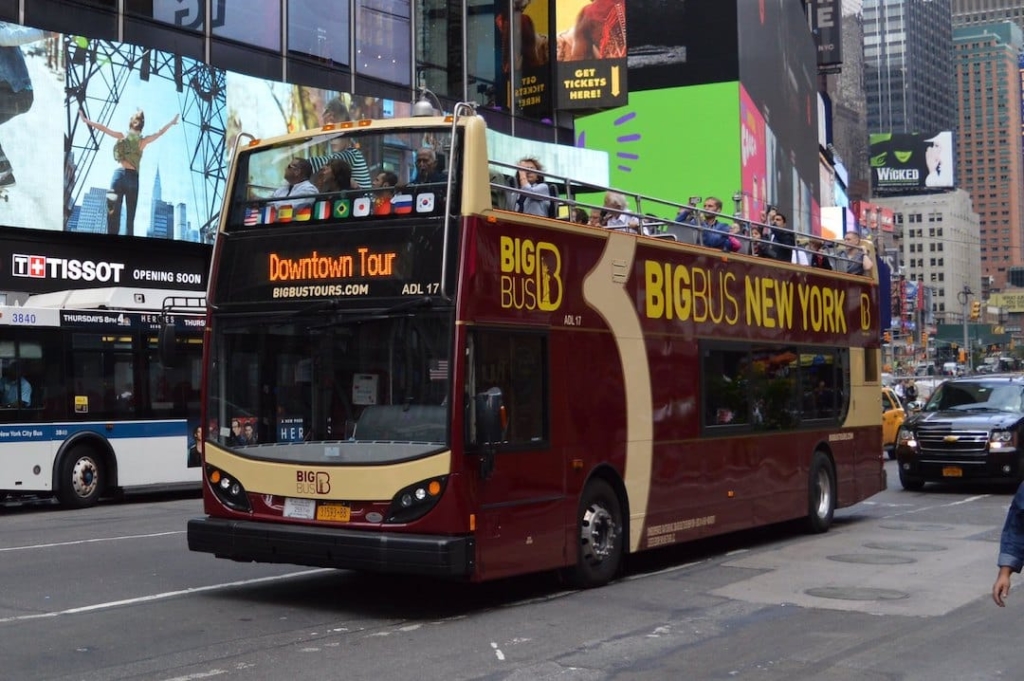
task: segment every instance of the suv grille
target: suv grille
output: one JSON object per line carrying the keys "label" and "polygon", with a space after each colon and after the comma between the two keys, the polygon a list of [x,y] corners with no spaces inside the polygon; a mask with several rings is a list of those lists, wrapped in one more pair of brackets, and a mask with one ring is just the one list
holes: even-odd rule
{"label": "suv grille", "polygon": [[956,429],[949,423],[939,423],[922,424],[918,426],[916,435],[922,453],[944,454],[951,455],[976,454],[985,454],[990,433],[986,430],[974,430]]}

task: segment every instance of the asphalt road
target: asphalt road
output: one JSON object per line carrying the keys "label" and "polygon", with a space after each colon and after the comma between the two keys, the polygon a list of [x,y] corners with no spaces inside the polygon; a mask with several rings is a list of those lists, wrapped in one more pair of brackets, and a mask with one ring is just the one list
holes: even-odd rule
{"label": "asphalt road", "polygon": [[[148,497],[67,512],[42,503],[0,509],[0,679],[196,681],[202,679],[362,679],[597,680],[726,679],[852,681],[1018,679],[1024,664],[1018,624],[1024,611],[1024,585],[1001,610],[989,599],[999,532],[1011,489],[928,487],[921,493],[892,489],[839,514],[831,532],[811,537],[789,527],[776,527],[651,553],[631,560],[625,576],[605,588],[584,592],[568,590],[549,574],[474,586],[292,567],[235,564],[186,550],[185,520],[202,512],[195,497]],[[895,462],[888,461],[890,485],[896,480]]]}

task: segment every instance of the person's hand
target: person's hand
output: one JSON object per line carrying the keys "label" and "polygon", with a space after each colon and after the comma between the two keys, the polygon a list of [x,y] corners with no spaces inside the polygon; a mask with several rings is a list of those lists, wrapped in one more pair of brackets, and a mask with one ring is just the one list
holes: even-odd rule
{"label": "person's hand", "polygon": [[175,115],[171,122],[171,125],[177,125],[180,119],[180,114],[175,114]]}
{"label": "person's hand", "polygon": [[1000,607],[1005,607],[1005,600],[1008,596],[1011,588],[1010,581],[1011,570],[1006,567],[1001,567],[996,580],[992,588],[992,596],[996,605]]}

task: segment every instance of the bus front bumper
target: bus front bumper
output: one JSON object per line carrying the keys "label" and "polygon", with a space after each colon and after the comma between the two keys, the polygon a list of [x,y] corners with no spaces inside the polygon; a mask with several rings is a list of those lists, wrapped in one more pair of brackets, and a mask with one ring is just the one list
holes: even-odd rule
{"label": "bus front bumper", "polygon": [[282,563],[363,571],[446,577],[467,577],[473,572],[475,560],[475,541],[470,536],[440,536],[346,530],[333,527],[327,528],[203,517],[190,520],[187,526],[188,548],[193,551],[211,553],[217,557],[244,562]]}

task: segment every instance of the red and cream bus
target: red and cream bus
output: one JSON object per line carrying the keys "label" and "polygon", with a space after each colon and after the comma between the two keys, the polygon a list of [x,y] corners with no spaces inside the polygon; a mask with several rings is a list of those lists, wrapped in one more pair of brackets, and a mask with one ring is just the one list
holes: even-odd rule
{"label": "red and cream bus", "polygon": [[[634,195],[623,221],[639,228],[616,230],[504,210],[514,155],[499,160],[492,151],[517,144],[496,138],[468,106],[458,105],[456,116],[364,121],[238,144],[214,258],[204,350],[204,516],[188,522],[188,547],[226,559],[440,576],[476,581],[562,568],[584,587],[612,580],[625,554],[801,517],[815,533],[828,530],[835,510],[868,498],[885,487],[878,402],[880,355],[877,282],[870,276],[854,276],[677,242],[682,226],[664,218],[650,236],[650,215],[677,210]],[[399,186],[352,189],[291,200],[271,196],[291,158],[323,156],[340,138],[372,167],[396,173]],[[595,202],[595,187],[552,176],[562,209]],[[440,163],[421,183],[413,173],[417,152],[429,145]],[[544,166],[571,167],[573,150],[560,149]]]}

